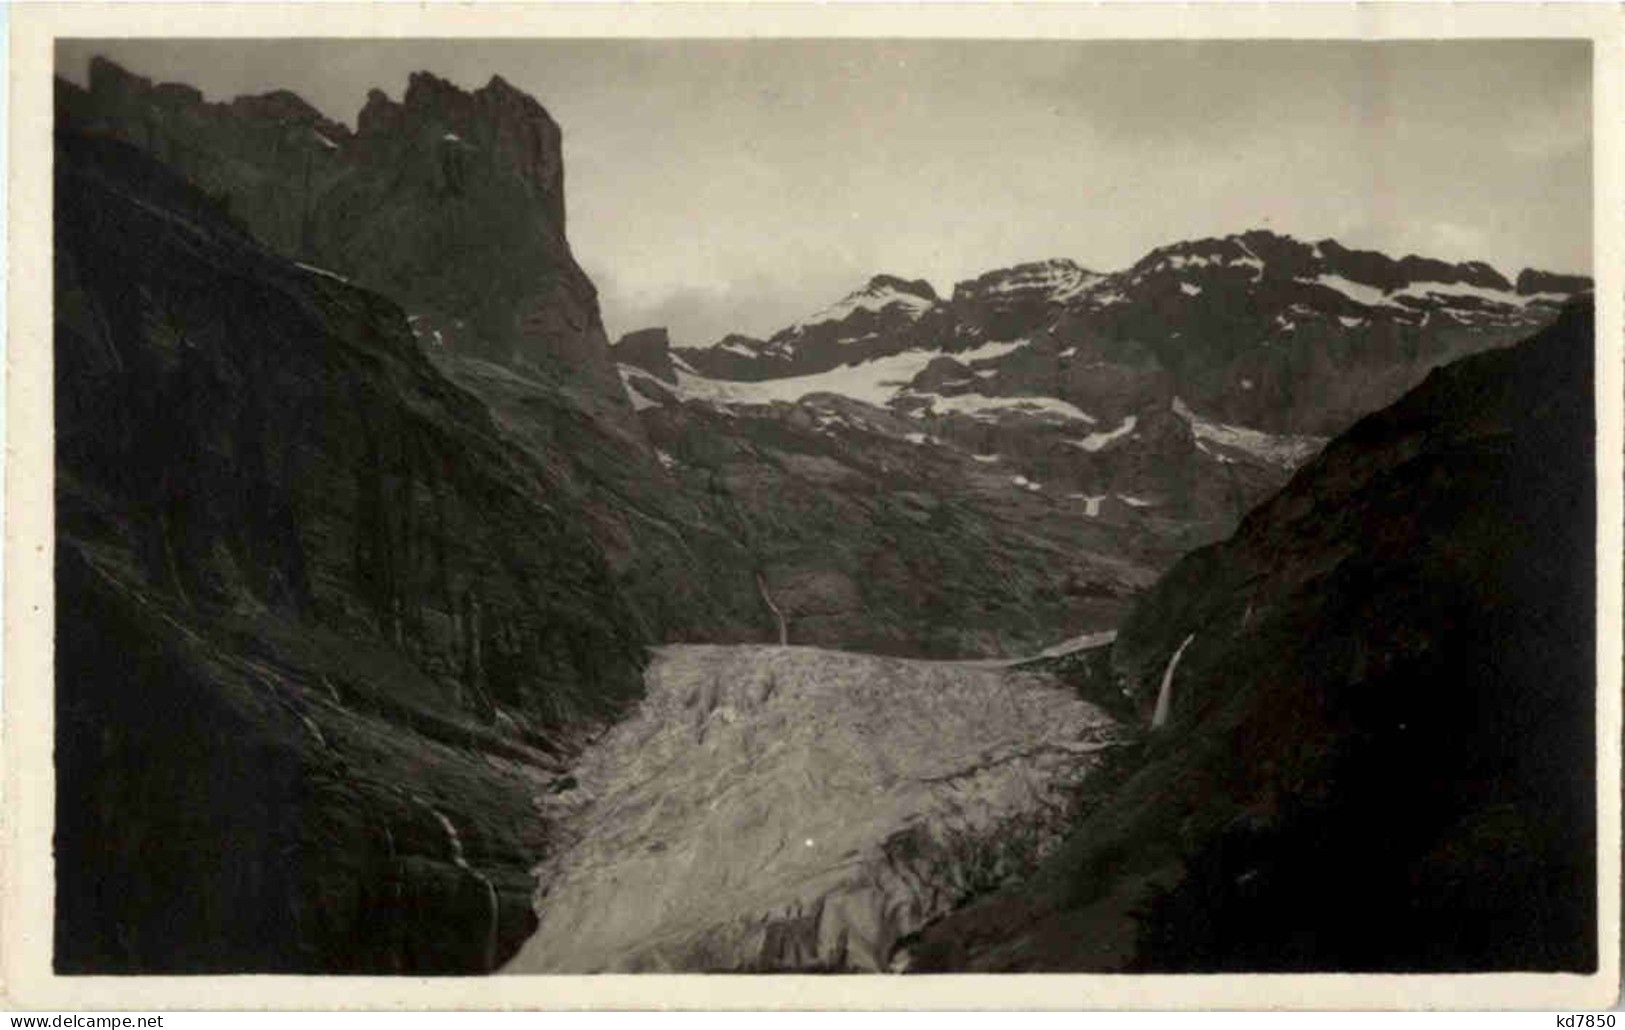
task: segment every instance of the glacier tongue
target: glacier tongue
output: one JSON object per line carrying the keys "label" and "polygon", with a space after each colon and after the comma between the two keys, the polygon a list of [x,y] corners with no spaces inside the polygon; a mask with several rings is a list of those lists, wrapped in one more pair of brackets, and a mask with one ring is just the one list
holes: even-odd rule
{"label": "glacier tongue", "polygon": [[[649,693],[640,710],[588,751],[575,771],[580,787],[552,797],[572,842],[538,871],[540,927],[506,972],[885,970],[892,965],[898,941],[968,896],[1028,871],[1067,827],[1078,785],[1126,734],[1113,720],[1047,675],[995,663],[926,662],[797,647],[681,645],[661,648],[647,675]],[[1059,647],[1099,646],[1111,636],[1097,633]]]}

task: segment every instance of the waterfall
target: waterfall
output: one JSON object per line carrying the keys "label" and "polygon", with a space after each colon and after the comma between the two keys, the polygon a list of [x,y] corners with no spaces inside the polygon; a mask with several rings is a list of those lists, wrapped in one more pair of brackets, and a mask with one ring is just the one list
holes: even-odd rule
{"label": "waterfall", "polygon": [[1172,656],[1163,676],[1151,724],[1152,729],[1160,728],[1166,722],[1172,702],[1172,685],[1176,668],[1183,654],[1195,637],[1195,633],[1189,634]]}
{"label": "waterfall", "polygon": [[781,646],[786,646],[788,642],[787,624],[782,612],[774,602],[769,591],[765,578],[759,571],[756,575],[757,582],[762,598],[776,618],[779,632],[779,642]]}

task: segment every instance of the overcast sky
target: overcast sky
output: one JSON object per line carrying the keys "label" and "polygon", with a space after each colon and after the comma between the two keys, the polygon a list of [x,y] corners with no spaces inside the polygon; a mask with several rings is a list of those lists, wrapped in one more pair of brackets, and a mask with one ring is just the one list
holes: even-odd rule
{"label": "overcast sky", "polygon": [[63,44],[60,71],[81,82],[89,54],[101,52],[142,75],[194,84],[212,99],[287,87],[350,126],[372,86],[399,98],[411,70],[426,69],[471,89],[497,73],[537,97],[564,129],[569,236],[578,259],[598,284],[611,337],[644,325],[668,324],[678,344],[707,344],[729,330],[764,335],[838,298],[877,272],[928,278],[943,293],[957,280],[1014,262],[1062,255],[1101,271],[1119,269],[1161,243],[1258,227],[1395,253],[1490,261],[1511,276],[1524,266],[1591,271],[1590,45],[1583,42],[1296,43],[1291,42],[601,41],[100,42]]}

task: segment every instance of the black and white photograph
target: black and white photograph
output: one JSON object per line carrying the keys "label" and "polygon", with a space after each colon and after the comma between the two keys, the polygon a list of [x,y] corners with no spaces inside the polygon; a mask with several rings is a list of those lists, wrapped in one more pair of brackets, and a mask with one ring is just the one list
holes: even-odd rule
{"label": "black and white photograph", "polygon": [[267,38],[75,35],[51,44],[49,253],[33,271],[49,299],[51,725],[49,969],[54,976],[551,977],[580,974],[1348,974],[1617,976],[1617,859],[1599,869],[1599,732],[1599,682],[1599,575],[1599,448],[1598,365],[1619,353],[1597,343],[1595,44],[1591,38],[1354,39],[560,36],[325,37]]}

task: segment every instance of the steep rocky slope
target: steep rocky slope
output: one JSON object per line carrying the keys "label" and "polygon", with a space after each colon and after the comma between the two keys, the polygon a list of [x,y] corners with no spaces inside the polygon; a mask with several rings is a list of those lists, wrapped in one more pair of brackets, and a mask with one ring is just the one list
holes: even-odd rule
{"label": "steep rocky slope", "polygon": [[134,147],[66,130],[56,150],[57,968],[75,972],[236,970],[422,972],[490,969],[532,928],[529,868],[547,845],[546,823],[518,816],[578,745],[639,692],[644,639],[638,616],[548,470],[503,435],[484,406],[446,380],[422,357],[399,307],[380,296],[270,254],[203,192]]}
{"label": "steep rocky slope", "polygon": [[630,414],[613,378],[595,288],[572,256],[565,233],[564,170],[560,128],[536,101],[498,77],[470,93],[426,72],[413,74],[399,103],[373,89],[352,133],[286,90],[213,104],[185,84],[155,84],[99,57],[91,62],[87,91],[58,79],[58,116],[84,134],[118,138],[149,151],[226,206],[271,250],[353,280],[396,301],[410,312],[439,319],[444,344],[541,375],[604,420],[627,428]]}
{"label": "steep rocky slope", "polygon": [[996,664],[930,663],[801,648],[680,646],[662,649],[648,672],[648,695],[638,712],[593,746],[548,803],[573,841],[540,871],[538,932],[505,970],[512,973],[635,971],[870,971],[887,969],[895,942],[964,898],[1023,873],[1046,852],[1106,753],[1130,740],[1111,717],[1043,674]]}
{"label": "steep rocky slope", "polygon": [[1471,356],[1439,370],[1393,406],[1357,422],[1222,543],[1187,556],[1136,606],[1112,648],[1113,673],[1155,729],[1144,766],[1080,822],[1037,876],[938,922],[908,946],[914,970],[1591,970],[1596,962],[1594,864],[1594,427],[1592,413],[1592,318],[1587,304],[1520,346]]}

